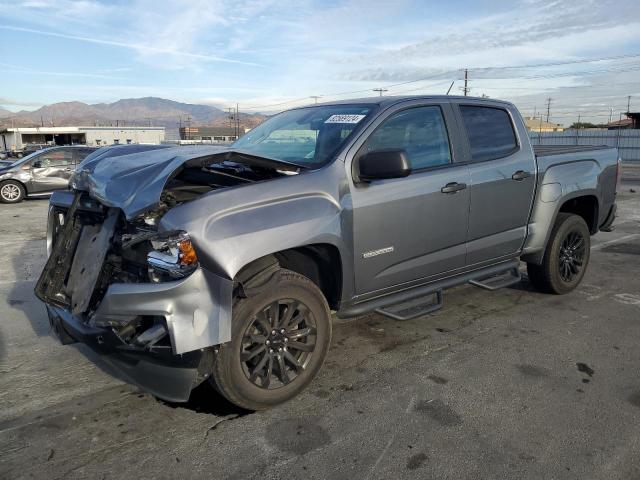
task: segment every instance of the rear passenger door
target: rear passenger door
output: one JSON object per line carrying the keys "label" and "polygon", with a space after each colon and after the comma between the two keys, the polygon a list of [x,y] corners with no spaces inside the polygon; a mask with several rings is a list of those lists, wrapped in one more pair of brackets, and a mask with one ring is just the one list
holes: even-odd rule
{"label": "rear passenger door", "polygon": [[[413,171],[407,177],[373,181],[366,183],[352,182],[351,189],[354,253],[355,288],[358,295],[397,289],[401,284],[405,287],[424,282],[427,278],[464,267],[466,252],[465,244],[469,206],[469,196],[465,186],[469,181],[468,166],[455,164],[456,128],[446,128],[456,122],[449,102],[438,105],[398,105],[375,121],[353,147],[356,151],[351,166],[364,154],[371,151],[390,149],[405,149]],[[347,164],[347,170],[354,175],[354,170]]]}
{"label": "rear passenger door", "polygon": [[523,247],[535,188],[536,166],[527,135],[520,123],[514,122],[513,116],[518,112],[502,104],[488,105],[484,102],[470,103],[457,104],[458,117],[467,138],[466,160],[469,164],[471,181],[469,186],[470,202],[469,227],[467,241],[467,266],[474,265],[514,255]]}

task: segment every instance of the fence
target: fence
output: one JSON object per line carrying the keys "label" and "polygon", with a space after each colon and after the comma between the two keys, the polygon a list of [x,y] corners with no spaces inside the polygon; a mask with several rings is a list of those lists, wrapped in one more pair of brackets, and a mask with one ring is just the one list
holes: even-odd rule
{"label": "fence", "polygon": [[594,145],[596,146],[605,145],[618,148],[621,157],[623,161],[636,161],[640,162],[640,129],[605,130],[595,129],[576,130],[572,129],[561,132],[537,132],[533,131],[529,132],[532,145]]}

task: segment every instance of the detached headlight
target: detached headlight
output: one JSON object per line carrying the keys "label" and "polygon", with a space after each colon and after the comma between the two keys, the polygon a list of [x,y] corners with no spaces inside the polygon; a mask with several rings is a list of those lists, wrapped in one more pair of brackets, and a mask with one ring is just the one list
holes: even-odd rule
{"label": "detached headlight", "polygon": [[186,277],[194,271],[198,265],[198,259],[190,239],[186,232],[169,232],[151,240],[152,249],[147,256],[148,270],[151,281],[158,282],[172,280]]}

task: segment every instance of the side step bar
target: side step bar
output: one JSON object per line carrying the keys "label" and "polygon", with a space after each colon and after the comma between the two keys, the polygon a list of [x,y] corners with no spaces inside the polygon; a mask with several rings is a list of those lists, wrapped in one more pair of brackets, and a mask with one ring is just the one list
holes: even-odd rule
{"label": "side step bar", "polygon": [[[374,311],[386,315],[390,306],[398,306],[390,312],[401,318],[409,314],[402,315],[402,311],[407,309],[406,304],[412,300],[414,308],[418,308],[416,300],[443,290],[476,280],[487,279],[511,271],[518,270],[519,260],[511,260],[505,262],[432,282],[424,285],[359,302],[345,307],[337,312],[338,317],[344,318],[362,315]],[[418,304],[425,309],[432,308],[431,313],[442,306],[442,298],[436,300],[427,304]],[[400,315],[397,314],[400,309]]]}
{"label": "side step bar", "polygon": [[476,280],[469,280],[468,283],[477,287],[491,291],[493,291],[510,286],[521,281],[521,275],[517,266],[513,268],[495,275]]}
{"label": "side step bar", "polygon": [[[416,304],[416,301],[410,301],[383,308],[379,308],[374,311],[377,313],[389,317],[396,320],[403,321],[410,320],[420,316],[435,312],[443,307],[443,295],[442,290],[438,290],[433,294],[434,296],[433,301],[428,303],[421,302]],[[423,299],[417,299],[420,301]]]}

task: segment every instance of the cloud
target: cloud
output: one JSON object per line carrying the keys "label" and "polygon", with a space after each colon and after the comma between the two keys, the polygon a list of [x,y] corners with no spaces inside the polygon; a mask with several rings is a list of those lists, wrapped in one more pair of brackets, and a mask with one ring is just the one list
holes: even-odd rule
{"label": "cloud", "polygon": [[122,77],[98,73],[69,72],[67,71],[51,71],[35,69],[28,67],[26,67],[0,62],[0,66],[4,67],[2,71],[3,74],[12,73],[17,73],[22,75],[26,74],[33,75],[39,75],[61,77],[89,78],[96,79],[108,79],[112,80],[121,79],[126,79],[126,77]]}
{"label": "cloud", "polygon": [[244,62],[239,60],[229,59],[213,55],[183,51],[172,48],[153,46],[155,45],[147,45],[139,43],[130,43],[83,36],[66,34],[47,31],[43,31],[29,28],[0,25],[0,29],[30,33],[47,36],[62,38],[84,42],[125,48],[134,50],[140,53],[162,54],[180,57],[184,57],[198,60],[258,66],[257,64],[249,62]]}
{"label": "cloud", "polygon": [[7,106],[30,107],[41,107],[43,103],[38,103],[34,102],[18,100],[4,97],[0,97],[0,105]]}

